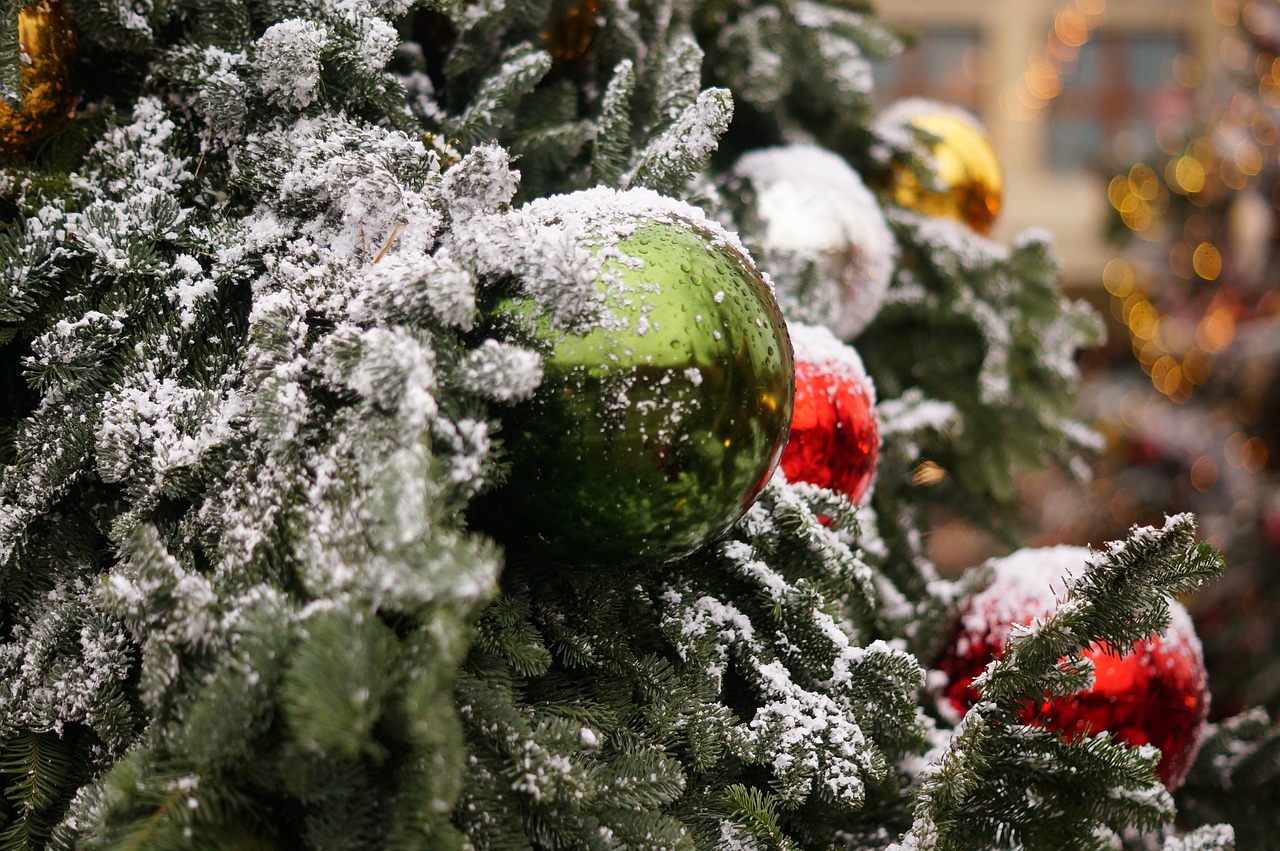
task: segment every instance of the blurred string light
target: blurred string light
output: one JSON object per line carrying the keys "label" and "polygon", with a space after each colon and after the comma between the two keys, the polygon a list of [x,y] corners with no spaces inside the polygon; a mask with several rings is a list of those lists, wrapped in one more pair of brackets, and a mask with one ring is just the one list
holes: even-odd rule
{"label": "blurred string light", "polygon": [[[1192,132],[1173,122],[1156,125],[1157,164],[1138,164],[1111,179],[1106,195],[1122,222],[1146,247],[1109,261],[1101,279],[1111,297],[1112,314],[1125,325],[1135,357],[1157,391],[1176,404],[1188,402],[1202,385],[1217,386],[1207,394],[1218,422],[1235,421],[1224,441],[1211,448],[1201,443],[1185,461],[1185,484],[1205,495],[1241,472],[1260,477],[1272,460],[1265,439],[1247,431],[1261,423],[1266,391],[1247,375],[1223,407],[1216,399],[1229,382],[1215,360],[1235,344],[1249,322],[1275,315],[1278,298],[1265,274],[1280,217],[1280,87],[1280,4],[1249,0],[1212,0],[1212,15],[1224,28],[1215,58],[1234,82],[1215,89],[1223,95],[1201,101],[1208,112]],[[1189,91],[1202,85],[1204,73],[1197,59],[1185,53],[1174,61],[1174,79]],[[1134,508],[1122,499],[1110,506],[1117,520]],[[1142,436],[1136,436],[1128,454],[1142,450]],[[1240,367],[1238,355],[1226,363]]]}
{"label": "blurred string light", "polygon": [[[1195,388],[1205,383],[1212,375],[1211,356],[1223,351],[1234,341],[1237,329],[1235,304],[1227,297],[1212,300],[1206,313],[1197,320],[1161,312],[1139,279],[1139,270],[1122,258],[1114,258],[1104,267],[1103,284],[1113,298],[1113,314],[1127,327],[1134,354],[1156,389],[1175,402],[1181,403],[1190,399]],[[1197,247],[1204,274],[1216,277],[1221,261],[1216,249],[1207,242]]]}
{"label": "blurred string light", "polygon": [[1106,0],[1073,0],[1058,11],[1043,47],[1037,45],[1032,51],[1025,70],[1013,88],[1013,95],[1020,104],[1030,110],[1040,110],[1062,92],[1062,78],[1078,57],[1080,50],[1088,41],[1094,30],[1106,15]]}
{"label": "blurred string light", "polygon": [[[1257,93],[1239,91],[1214,106],[1202,131],[1192,139],[1164,127],[1157,130],[1157,142],[1164,157],[1163,168],[1140,163],[1110,181],[1107,197],[1128,230],[1157,249],[1167,246],[1167,255],[1148,265],[1115,257],[1104,268],[1103,284],[1112,297],[1113,315],[1127,327],[1133,352],[1155,388],[1174,403],[1186,403],[1200,386],[1213,379],[1213,357],[1233,345],[1241,323],[1274,312],[1275,297],[1265,295],[1249,306],[1239,292],[1241,269],[1228,269],[1234,235],[1221,225],[1243,192],[1255,190],[1265,170],[1274,174],[1280,162],[1280,17],[1276,4],[1239,0],[1212,0],[1212,14],[1227,30],[1217,50],[1225,68],[1238,74],[1257,74]],[[1265,467],[1268,451],[1264,441],[1240,431],[1232,435],[1224,449],[1225,464],[1256,475]],[[1212,457],[1203,455],[1191,468],[1191,484],[1202,492],[1212,489],[1222,472]],[[1197,59],[1184,53],[1173,65],[1174,78],[1186,89],[1201,85],[1203,72]],[[1236,412],[1245,424],[1256,420],[1256,391],[1245,389],[1236,401]],[[1188,295],[1166,311],[1158,303],[1168,287]],[[1280,207],[1280,197],[1270,197],[1266,206],[1269,217]],[[1180,221],[1180,232],[1169,233],[1173,221]],[[1175,204],[1181,216],[1165,216]]]}

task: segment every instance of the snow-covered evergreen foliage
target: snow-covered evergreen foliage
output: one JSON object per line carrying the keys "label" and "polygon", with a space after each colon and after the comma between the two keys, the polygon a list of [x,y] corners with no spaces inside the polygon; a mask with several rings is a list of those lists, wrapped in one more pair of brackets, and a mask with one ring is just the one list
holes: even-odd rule
{"label": "snow-covered evergreen foliage", "polygon": [[[856,343],[878,388],[885,448],[872,508],[776,477],[730,535],[675,563],[575,570],[502,548],[468,526],[470,500],[503,480],[502,412],[539,386],[539,356],[485,330],[486,306],[514,294],[567,328],[601,322],[596,257],[524,207],[526,201],[592,186],[653,189],[728,216],[710,178],[746,148],[816,141],[846,157],[874,186],[888,167],[870,121],[871,62],[895,54],[898,41],[863,10],[812,0],[413,3],[409,0],[249,0],[75,3],[86,66],[84,115],[28,161],[6,166],[0,256],[0,461],[0,770],[4,848],[622,849],[1105,848],[1169,822],[1175,807],[1154,774],[1155,755],[1099,737],[1072,743],[1013,722],[1018,701],[1063,685],[1058,660],[1094,640],[1121,642],[1160,624],[1164,596],[1186,591],[1216,568],[1183,517],[1101,554],[1072,591],[1077,607],[1027,636],[986,676],[985,699],[954,729],[936,710],[925,672],[956,603],[983,575],[942,582],[923,556],[927,500],[998,515],[1012,504],[1011,473],[1053,451],[1066,458],[1089,439],[1067,416],[1075,350],[1093,337],[1094,320],[1057,297],[1046,240],[1033,233],[1007,250],[951,226],[890,210],[899,261],[885,308]],[[1275,792],[1276,738],[1268,719],[1252,715],[1218,727],[1189,786],[1196,824],[1235,816]],[[1231,830],[1210,827],[1168,848],[1227,849]],[[951,473],[927,498],[910,473],[924,459]]]}

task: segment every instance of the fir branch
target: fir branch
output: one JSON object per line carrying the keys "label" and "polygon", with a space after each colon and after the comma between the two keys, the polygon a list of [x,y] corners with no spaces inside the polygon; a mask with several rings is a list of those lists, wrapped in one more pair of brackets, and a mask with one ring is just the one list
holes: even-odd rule
{"label": "fir branch", "polygon": [[281,698],[291,736],[304,750],[351,760],[363,754],[379,757],[384,754],[383,746],[374,738],[374,729],[400,676],[396,663],[397,641],[393,632],[372,615],[335,609],[317,614],[305,623],[305,636],[292,655],[284,675]]}
{"label": "fir branch", "polygon": [[68,253],[60,244],[59,230],[64,226],[64,213],[50,207],[45,214],[45,220],[37,219],[16,222],[0,232],[0,322],[11,323],[24,322],[50,306],[61,262],[66,262]]}
{"label": "fir branch", "polygon": [[19,40],[18,21],[19,11],[28,4],[22,0],[3,0],[0,4],[0,105],[7,109],[20,109],[23,97],[20,84],[22,64],[19,54]]}
{"label": "fir branch", "polygon": [[277,738],[280,733],[275,717],[279,689],[291,646],[297,637],[296,615],[282,595],[261,588],[239,609],[238,617],[229,637],[230,651],[220,666],[214,668],[195,691],[180,727],[170,733],[172,748],[188,757],[199,771],[227,776],[250,768],[252,760],[268,748],[266,741]]}
{"label": "fir branch", "polygon": [[722,802],[730,808],[730,816],[737,825],[764,844],[768,848],[778,851],[798,851],[798,846],[782,829],[779,820],[777,797],[758,788],[736,784],[725,788],[721,797]]}
{"label": "fir branch", "polygon": [[591,184],[620,188],[627,165],[630,146],[631,126],[630,111],[632,98],[636,85],[636,76],[633,62],[628,59],[622,61],[615,67],[605,92],[596,124],[591,163]]}
{"label": "fir branch", "polygon": [[679,763],[654,749],[623,752],[599,768],[596,778],[598,789],[590,794],[604,808],[623,810],[657,810],[677,799],[685,787],[685,776]]}
{"label": "fir branch", "polygon": [[112,0],[89,0],[76,6],[77,28],[84,32],[92,33],[96,42],[106,47],[131,53],[136,62],[136,55],[156,48],[155,25],[164,23],[172,11],[171,7],[165,6],[136,7],[132,4],[116,2]]}
{"label": "fir branch", "polygon": [[[892,401],[914,392],[929,405],[951,407],[944,429],[886,435],[881,467],[910,465],[899,473],[880,476],[875,502],[883,514],[888,502],[942,504],[973,523],[1012,540],[1012,522],[1018,511],[1015,471],[1041,468],[1050,457],[1069,467],[1080,452],[1097,449],[1088,428],[1071,420],[1071,402],[1079,376],[1073,352],[1100,339],[1101,324],[1090,308],[1065,304],[1055,282],[1059,273],[1044,238],[1033,232],[1019,237],[1011,248],[972,237],[962,226],[891,209],[886,213],[904,251],[885,305],[860,338],[860,350],[881,398]],[[927,458],[940,474],[926,488],[910,487],[911,469]],[[897,558],[911,558],[907,552],[894,552]]]}
{"label": "fir branch", "polygon": [[927,767],[915,796],[917,801],[914,820],[910,830],[896,843],[889,846],[889,851],[929,851],[948,847],[942,843],[942,837],[953,828],[966,800],[979,786],[990,767],[987,754],[989,739],[993,734],[980,706],[975,706],[967,714],[954,734],[948,748]]}
{"label": "fir branch", "polygon": [[653,111],[647,126],[653,131],[679,121],[689,108],[695,105],[700,96],[702,63],[704,56],[702,49],[694,39],[686,35],[676,37],[661,55],[656,80],[650,82],[658,98],[652,107]]}
{"label": "fir branch", "polygon": [[458,140],[456,146],[463,150],[491,141],[497,137],[514,115],[520,97],[530,92],[551,68],[552,59],[546,52],[529,43],[512,48],[505,53],[501,66],[486,79],[461,116],[451,120],[445,125],[445,136]]}
{"label": "fir branch", "polygon": [[245,0],[191,0],[193,23],[193,41],[229,50],[239,49],[248,41],[253,30],[253,14],[251,4]]}
{"label": "fir branch", "polygon": [[252,797],[226,783],[226,779],[184,770],[153,748],[143,746],[127,755],[72,804],[73,817],[60,825],[54,838],[54,847],[73,847],[87,851],[145,851],[182,847],[198,835],[207,847],[250,849],[264,851],[277,847],[274,834],[284,826],[267,822],[259,817]]}
{"label": "fir branch", "polygon": [[557,122],[512,136],[508,141],[514,154],[520,157],[523,179],[524,197],[530,197],[530,186],[564,188],[564,175],[595,136],[591,123],[585,119]]}
{"label": "fir branch", "polygon": [[1161,851],[1236,851],[1235,833],[1229,825],[1208,825],[1182,836],[1170,836],[1163,845]]}
{"label": "fir branch", "polygon": [[16,809],[11,821],[0,834],[0,848],[25,851],[41,847],[48,837],[51,826],[59,814],[53,808],[69,797],[70,785],[76,778],[75,752],[62,737],[52,732],[28,731],[21,732],[6,741],[0,749],[0,776],[5,782],[4,795]]}
{"label": "fir branch", "polygon": [[476,647],[504,659],[519,676],[536,676],[547,672],[551,664],[551,657],[535,627],[529,620],[530,602],[528,594],[513,590],[498,597],[485,613],[478,626],[475,639]]}
{"label": "fir branch", "polygon": [[1188,823],[1205,825],[1220,822],[1232,824],[1242,848],[1259,848],[1267,846],[1280,832],[1280,728],[1264,709],[1256,708],[1207,727],[1196,760],[1178,796],[1180,814]]}
{"label": "fir branch", "polygon": [[731,95],[725,89],[711,89],[701,93],[694,104],[685,109],[671,127],[650,142],[638,153],[636,166],[623,180],[628,187],[646,187],[664,194],[678,196],[693,174],[706,165],[721,136],[728,127],[733,112]]}

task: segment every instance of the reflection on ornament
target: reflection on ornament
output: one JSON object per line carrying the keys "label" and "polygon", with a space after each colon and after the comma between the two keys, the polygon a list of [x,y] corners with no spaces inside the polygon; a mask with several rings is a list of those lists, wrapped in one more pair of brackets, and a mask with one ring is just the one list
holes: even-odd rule
{"label": "reflection on ornament", "polygon": [[570,9],[555,20],[547,31],[542,33],[543,42],[553,59],[554,65],[558,67],[574,61],[584,55],[592,43],[599,28],[598,10],[598,0],[584,0],[580,4]]}
{"label": "reflection on ornament", "polygon": [[895,170],[892,191],[893,199],[897,204],[925,215],[952,219],[964,223],[981,234],[990,234],[1001,205],[1003,180],[999,162],[980,124],[969,114],[957,108],[921,99],[910,99],[897,104],[885,113],[877,124],[889,133],[900,133],[904,129],[920,135],[925,145],[926,161],[931,163],[934,186],[923,185],[912,170],[901,167]]}
{"label": "reflection on ornament", "polygon": [[480,501],[474,520],[513,549],[524,547],[569,563],[612,565],[683,556],[722,534],[750,507],[777,465],[792,414],[794,366],[784,320],[763,278],[733,238],[690,207],[641,189],[623,193],[599,189],[533,202],[529,214],[603,259],[595,288],[604,295],[605,314],[597,326],[580,335],[551,327],[546,318],[534,319],[531,302],[506,299],[489,314],[492,330],[544,352],[544,380],[533,399],[510,410],[502,419],[501,436],[511,468],[507,483]]}
{"label": "reflection on ornament", "polygon": [[880,446],[879,428],[874,406],[874,388],[856,351],[834,338],[826,329],[790,323],[789,327],[794,348],[796,367],[796,394],[790,436],[781,461],[782,470],[790,482],[804,482],[833,490],[856,502],[861,499],[871,483]]}
{"label": "reflection on ornament", "polygon": [[18,16],[19,60],[21,67],[19,78],[20,106],[15,107],[0,100],[0,157],[10,158],[27,151],[65,125],[70,117],[77,101],[72,81],[76,52],[76,39],[64,4],[55,0],[41,0],[35,4],[20,10]]}
{"label": "reflection on ornament", "polygon": [[[1120,657],[1093,645],[1081,654],[1095,665],[1094,687],[1072,695],[1047,698],[1040,704],[1026,707],[1020,716],[1024,723],[1042,725],[1073,737],[1107,730],[1131,745],[1153,744],[1164,754],[1156,772],[1170,791],[1182,783],[1198,749],[1210,705],[1201,645],[1186,610],[1175,601],[1171,603],[1172,625],[1162,634],[1142,641]],[[1051,613],[1056,606],[1053,587],[1062,590],[1064,575],[1081,571],[1089,552],[1087,548],[1062,546],[1023,550],[992,562],[995,572],[992,584],[968,601],[955,632],[935,667],[948,675],[945,695],[956,710],[962,713],[979,698],[971,683],[992,659],[1002,656],[1011,623],[1025,624]]]}
{"label": "reflection on ornament", "polygon": [[765,251],[762,261],[774,282],[782,309],[791,321],[825,326],[842,339],[852,339],[877,314],[883,302],[895,262],[897,247],[875,197],[844,159],[827,150],[811,145],[798,144],[749,152],[736,162],[728,196],[737,201],[740,226]]}

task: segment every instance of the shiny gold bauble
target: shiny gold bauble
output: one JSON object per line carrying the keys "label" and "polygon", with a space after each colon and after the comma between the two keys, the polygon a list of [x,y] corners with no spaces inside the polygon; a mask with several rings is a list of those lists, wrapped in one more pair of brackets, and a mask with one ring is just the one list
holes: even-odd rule
{"label": "shiny gold bauble", "polygon": [[58,0],[40,0],[34,4],[19,11],[18,24],[20,73],[19,88],[20,106],[15,106],[0,99],[0,157],[10,158],[25,152],[65,125],[73,112],[78,97],[72,81],[77,46],[69,15],[64,4]]}
{"label": "shiny gold bauble", "polygon": [[925,215],[952,219],[966,224],[983,235],[990,233],[1001,206],[1003,180],[999,162],[989,141],[975,122],[949,111],[920,113],[909,117],[908,126],[924,133],[936,141],[925,140],[933,155],[937,188],[922,186],[920,180],[908,169],[899,169],[894,176],[893,199],[897,204]]}

